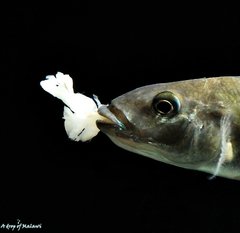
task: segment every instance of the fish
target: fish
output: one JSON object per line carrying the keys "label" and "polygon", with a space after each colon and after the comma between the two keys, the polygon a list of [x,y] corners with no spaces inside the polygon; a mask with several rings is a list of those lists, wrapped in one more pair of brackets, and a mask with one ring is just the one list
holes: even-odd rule
{"label": "fish", "polygon": [[107,105],[100,105],[97,113],[104,117],[97,120],[96,124],[100,131],[106,134],[114,144],[124,149],[147,157],[158,161],[179,167],[204,172],[210,174],[210,179],[218,176],[230,179],[240,180],[240,77],[236,76],[222,76],[185,80],[181,81],[153,84],[137,88],[122,95],[114,99]]}

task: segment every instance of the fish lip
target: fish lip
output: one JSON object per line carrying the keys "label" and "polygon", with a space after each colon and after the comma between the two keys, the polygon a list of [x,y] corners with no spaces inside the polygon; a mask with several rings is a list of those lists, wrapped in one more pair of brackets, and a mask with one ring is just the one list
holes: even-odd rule
{"label": "fish lip", "polygon": [[96,123],[97,127],[103,132],[107,134],[109,134],[111,131],[116,130],[116,131],[120,129],[118,125],[116,123],[108,121],[101,120],[97,120]]}
{"label": "fish lip", "polygon": [[[126,117],[122,111],[113,105],[111,104],[112,105],[104,106],[103,105],[104,110],[102,111],[101,107],[99,108],[98,113],[105,118],[101,119],[100,119],[96,121],[96,124],[98,128],[102,131],[107,134],[113,131],[115,132],[119,131],[127,131],[129,127],[128,128],[129,123]],[[109,116],[110,114],[110,118]]]}

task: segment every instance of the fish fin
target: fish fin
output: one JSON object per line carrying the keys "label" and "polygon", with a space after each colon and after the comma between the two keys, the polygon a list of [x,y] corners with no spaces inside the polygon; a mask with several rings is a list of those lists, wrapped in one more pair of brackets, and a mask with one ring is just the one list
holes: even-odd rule
{"label": "fish fin", "polygon": [[218,175],[222,166],[225,162],[230,160],[231,161],[233,157],[232,144],[229,138],[230,133],[231,119],[230,115],[227,115],[222,118],[220,127],[221,139],[221,152],[219,156],[218,162],[212,177],[209,178],[211,179]]}
{"label": "fish fin", "polygon": [[227,142],[227,147],[226,151],[225,160],[227,162],[231,162],[232,161],[234,156],[233,151],[233,147],[231,142]]}

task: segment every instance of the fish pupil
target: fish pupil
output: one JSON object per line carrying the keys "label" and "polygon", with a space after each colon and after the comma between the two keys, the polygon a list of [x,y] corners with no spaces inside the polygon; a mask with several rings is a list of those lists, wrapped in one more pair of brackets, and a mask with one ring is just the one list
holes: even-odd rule
{"label": "fish pupil", "polygon": [[173,110],[173,106],[169,101],[165,100],[161,100],[156,104],[156,108],[159,113],[165,115],[169,113]]}

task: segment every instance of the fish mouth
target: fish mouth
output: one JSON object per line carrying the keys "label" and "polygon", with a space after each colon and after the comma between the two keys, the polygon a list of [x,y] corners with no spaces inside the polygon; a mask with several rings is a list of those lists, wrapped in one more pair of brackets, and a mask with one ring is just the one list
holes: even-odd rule
{"label": "fish mouth", "polygon": [[114,135],[118,134],[119,137],[120,133],[123,137],[123,135],[127,136],[128,132],[132,129],[132,125],[128,120],[123,112],[119,109],[113,105],[102,105],[98,108],[98,112],[101,116],[105,117],[104,118],[97,120],[96,123],[97,127],[103,132],[107,134]]}

